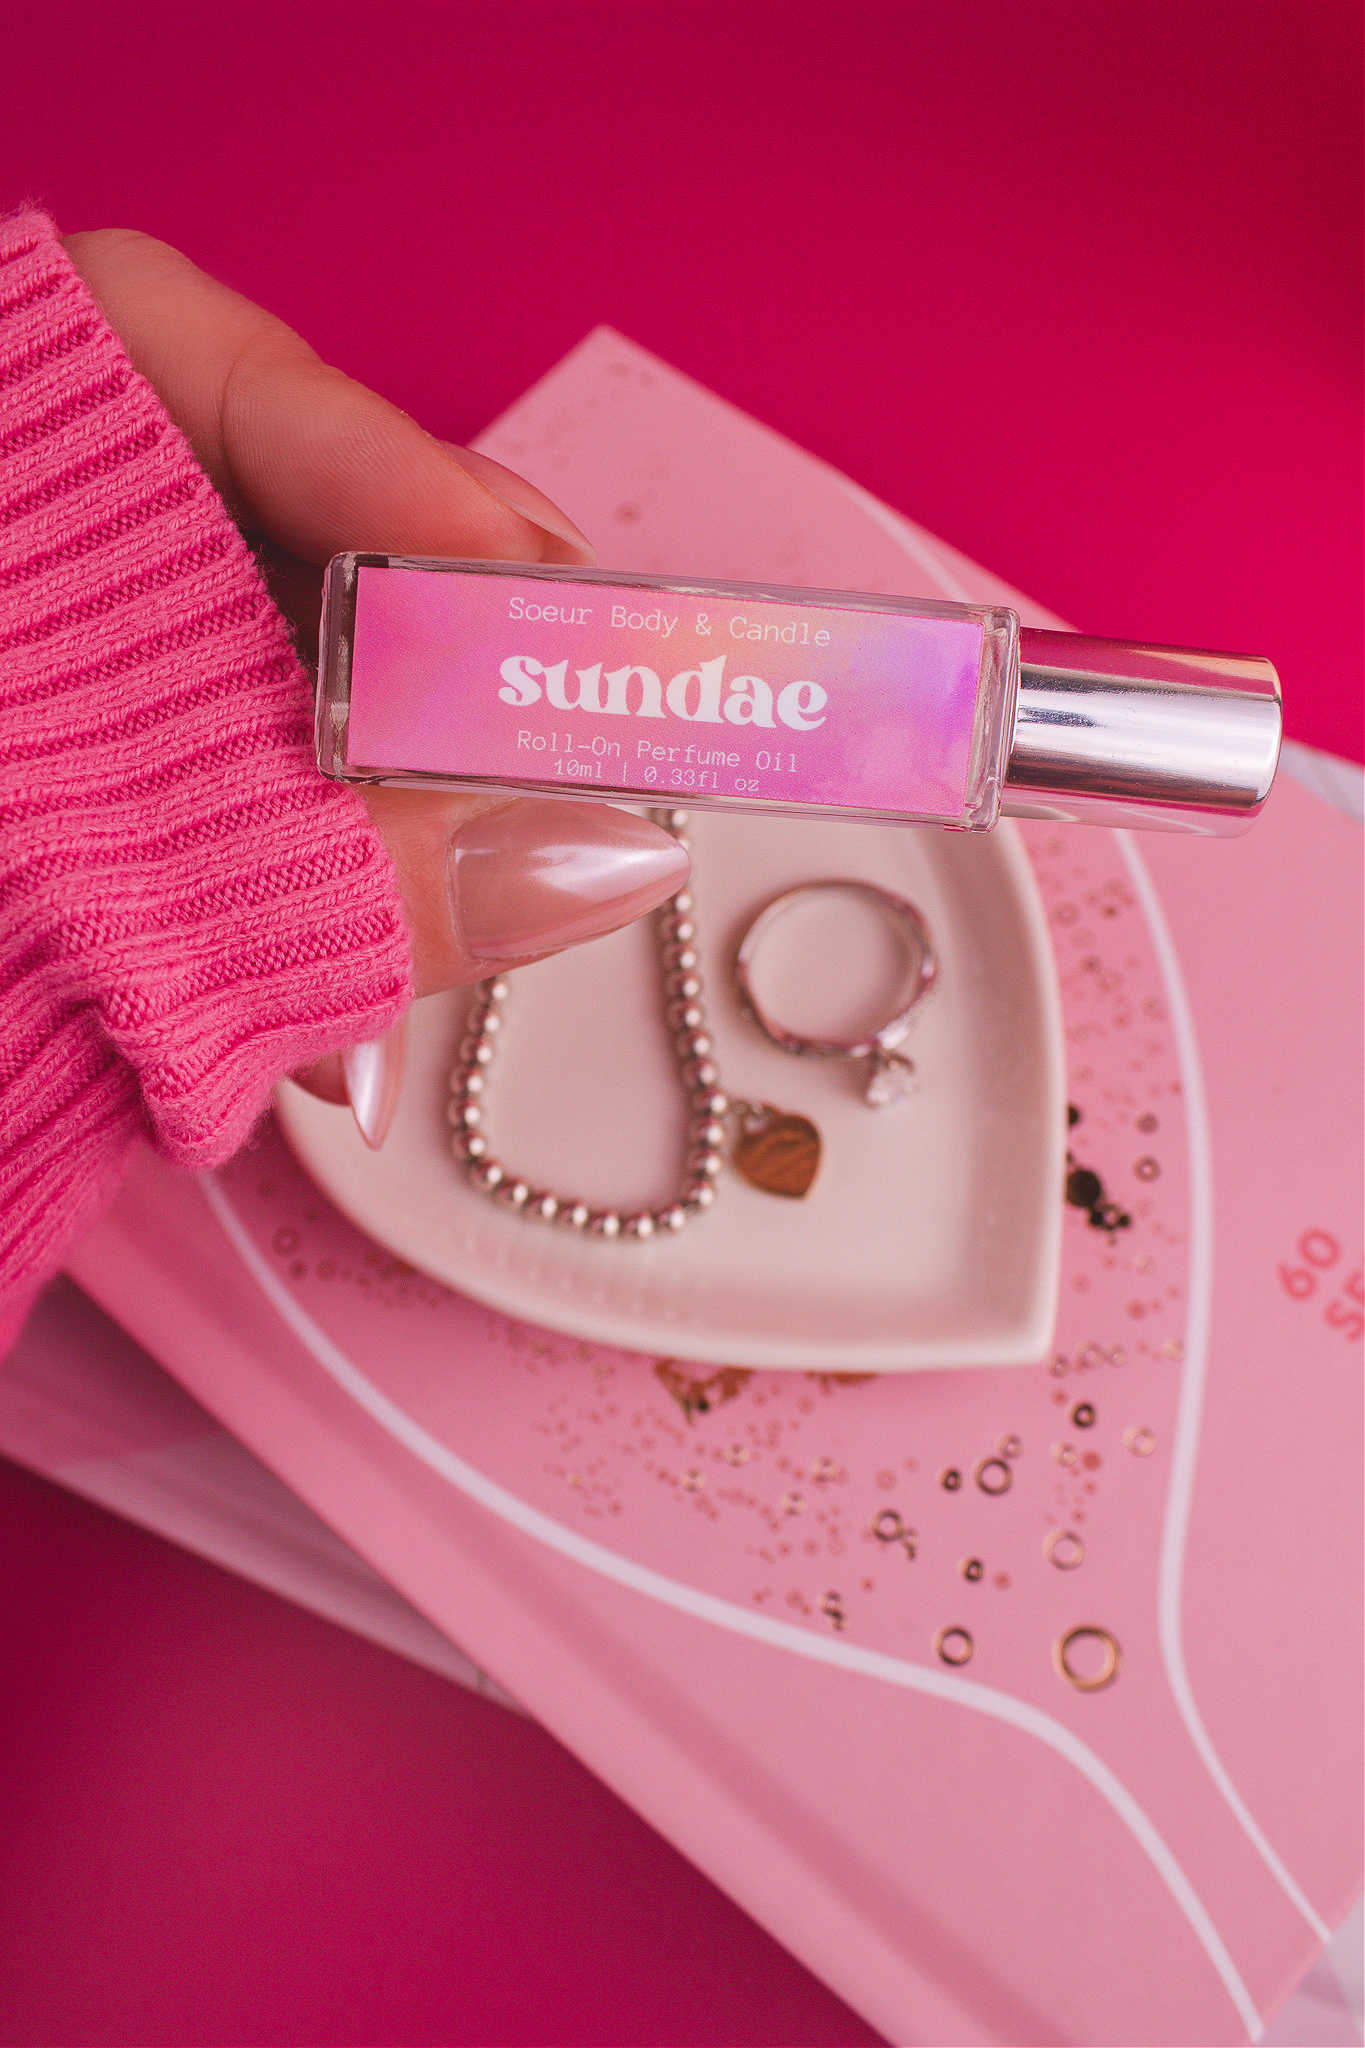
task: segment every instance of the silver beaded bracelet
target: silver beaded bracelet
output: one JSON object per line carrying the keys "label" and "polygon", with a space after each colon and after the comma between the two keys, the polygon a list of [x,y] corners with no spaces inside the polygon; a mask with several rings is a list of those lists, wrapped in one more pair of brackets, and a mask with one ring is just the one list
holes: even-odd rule
{"label": "silver beaded bracelet", "polygon": [[[484,1096],[510,987],[504,975],[477,984],[464,1038],[450,1077],[449,1115],[453,1150],[475,1187],[520,1215],[608,1240],[641,1241],[680,1231],[715,1202],[717,1181],[727,1160],[752,1187],[795,1200],[807,1195],[820,1164],[822,1141],[816,1125],[803,1114],[731,1097],[722,1089],[704,1006],[692,892],[683,889],[656,914],[664,999],[680,1080],[689,1107],[684,1177],[672,1201],[655,1208],[621,1212],[554,1193],[512,1172],[492,1153],[484,1125]],[[759,911],[742,940],[734,963],[739,997],[754,1022],[780,1050],[801,1056],[869,1060],[863,1100],[876,1109],[901,1100],[913,1084],[915,1064],[899,1050],[918,1005],[935,984],[938,967],[927,926],[916,907],[900,896],[859,879],[819,880],[782,893]],[[890,922],[905,948],[906,972],[890,1016],[874,1031],[852,1038],[803,1036],[777,1021],[757,998],[752,975],[758,945],[775,923],[803,899],[832,889],[852,892],[876,907]],[[650,813],[684,848],[688,845],[685,809]]]}
{"label": "silver beaded bracelet", "polygon": [[[713,1204],[727,1146],[726,1118],[733,1106],[721,1088],[704,1010],[692,892],[683,889],[656,913],[664,994],[679,1075],[689,1106],[685,1174],[673,1200],[656,1208],[627,1211],[600,1207],[535,1186],[493,1156],[484,1128],[484,1093],[509,990],[508,977],[498,976],[477,985],[465,1035],[450,1077],[449,1113],[455,1157],[467,1166],[472,1184],[521,1215],[609,1240],[643,1241],[662,1233],[678,1233]],[[683,846],[688,847],[686,810],[651,813]]]}

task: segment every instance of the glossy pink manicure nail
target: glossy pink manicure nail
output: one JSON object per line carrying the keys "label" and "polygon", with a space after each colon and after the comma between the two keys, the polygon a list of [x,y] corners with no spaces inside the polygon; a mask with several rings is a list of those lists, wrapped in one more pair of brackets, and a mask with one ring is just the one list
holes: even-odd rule
{"label": "glossy pink manicure nail", "polygon": [[686,850],[667,832],[641,816],[605,804],[524,800],[478,815],[452,840],[448,860],[452,909],[459,938],[473,960],[495,966],[546,954],[612,931],[660,904],[684,886],[690,865]]}
{"label": "glossy pink manicure nail", "polygon": [[377,1151],[389,1130],[400,1092],[405,1061],[406,1021],[404,1016],[382,1037],[353,1044],[340,1054],[347,1093],[355,1120],[368,1146]]}
{"label": "glossy pink manicure nail", "polygon": [[528,481],[492,458],[458,444],[447,442],[443,444],[471,474],[504,503],[549,534],[567,543],[586,566],[596,566],[597,555],[592,543],[557,505]]}

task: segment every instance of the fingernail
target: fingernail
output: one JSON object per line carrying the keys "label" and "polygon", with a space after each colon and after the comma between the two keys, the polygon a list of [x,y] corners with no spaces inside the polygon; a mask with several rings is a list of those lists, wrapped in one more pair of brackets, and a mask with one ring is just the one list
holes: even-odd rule
{"label": "fingernail", "polygon": [[597,563],[596,551],[588,539],[556,504],[525,479],[492,458],[458,444],[446,443],[448,449],[488,490],[520,515],[567,544],[581,556],[586,567]]}
{"label": "fingernail", "polygon": [[367,1145],[377,1151],[388,1132],[400,1093],[405,1061],[406,1021],[405,1016],[381,1037],[357,1043],[341,1051],[341,1062],[348,1099],[357,1125]]}
{"label": "fingernail", "polygon": [[479,815],[462,828],[450,844],[448,867],[453,914],[460,942],[474,960],[492,966],[537,957],[610,932],[662,903],[684,886],[690,865],[687,852],[672,835],[641,816],[605,804],[522,800]]}

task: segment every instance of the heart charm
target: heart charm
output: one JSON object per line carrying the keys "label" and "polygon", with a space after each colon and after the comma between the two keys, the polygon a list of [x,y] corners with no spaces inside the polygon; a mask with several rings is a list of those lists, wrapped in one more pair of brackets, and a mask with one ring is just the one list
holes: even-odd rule
{"label": "heart charm", "polygon": [[821,1158],[821,1139],[818,1129],[808,1118],[765,1105],[749,1109],[742,1115],[739,1130],[731,1155],[733,1166],[749,1184],[762,1191],[793,1199],[805,1197],[815,1178]]}

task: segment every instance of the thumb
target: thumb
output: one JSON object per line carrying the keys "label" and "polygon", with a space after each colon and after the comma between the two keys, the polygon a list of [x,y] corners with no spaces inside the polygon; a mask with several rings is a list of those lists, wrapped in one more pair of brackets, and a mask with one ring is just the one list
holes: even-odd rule
{"label": "thumb", "polygon": [[562,799],[455,797],[403,788],[369,787],[361,795],[393,861],[412,938],[416,996],[472,983],[614,930],[660,905],[687,885],[689,854],[681,840],[643,816],[608,803]]}
{"label": "thumb", "polygon": [[[644,817],[608,804],[555,799],[506,801],[441,797],[435,793],[378,787],[362,794],[392,858],[413,942],[415,992],[418,996],[485,978],[616,929],[678,895],[686,886],[691,862],[684,842]],[[312,1092],[334,1101],[349,1100],[368,1143],[382,1143],[401,1083],[404,1035],[401,1026],[381,1040],[365,1042],[294,1077]]]}

